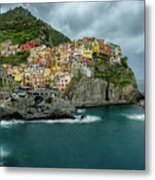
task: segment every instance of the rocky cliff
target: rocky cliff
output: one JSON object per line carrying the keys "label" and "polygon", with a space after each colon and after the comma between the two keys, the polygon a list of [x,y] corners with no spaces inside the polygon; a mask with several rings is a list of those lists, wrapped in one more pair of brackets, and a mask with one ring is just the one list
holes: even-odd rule
{"label": "rocky cliff", "polygon": [[51,119],[68,118],[72,118],[75,111],[75,109],[73,105],[71,105],[69,101],[64,99],[60,97],[51,97],[35,96],[29,95],[25,97],[20,97],[16,98],[10,97],[1,102],[0,113],[0,119],[7,119],[5,120],[18,119],[30,120],[39,119]]}
{"label": "rocky cliff", "polygon": [[93,78],[83,77],[78,80],[74,79],[73,79],[71,84],[70,89],[67,93],[68,96],[72,103],[77,107],[85,107],[102,105],[109,104],[131,103],[133,103],[135,100],[138,93],[137,88],[133,85],[135,84],[129,84],[125,86],[121,86],[110,83],[108,86],[108,82],[103,79],[99,78]]}
{"label": "rocky cliff", "polygon": [[127,66],[126,66],[115,64],[109,65],[111,64],[104,64],[104,62],[102,62],[102,63],[94,65],[94,73],[93,77],[89,77],[83,76],[77,78],[73,78],[65,93],[71,101],[75,107],[85,107],[102,105],[111,104],[132,103],[135,102],[136,98],[139,93],[137,87],[136,80],[134,74],[131,69]]}

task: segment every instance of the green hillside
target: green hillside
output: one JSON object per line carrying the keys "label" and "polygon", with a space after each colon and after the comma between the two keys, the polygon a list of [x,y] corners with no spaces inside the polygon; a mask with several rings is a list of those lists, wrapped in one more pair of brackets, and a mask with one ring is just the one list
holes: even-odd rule
{"label": "green hillside", "polygon": [[55,46],[61,43],[70,41],[71,40],[60,32],[53,28],[48,24],[39,19],[38,19],[31,14],[28,10],[23,8],[24,7],[18,7],[14,9],[6,12],[7,13],[0,14],[0,42],[3,42],[8,39],[12,40],[13,44],[20,44],[20,45],[28,41],[33,39],[37,40],[38,44],[45,44],[48,46]]}

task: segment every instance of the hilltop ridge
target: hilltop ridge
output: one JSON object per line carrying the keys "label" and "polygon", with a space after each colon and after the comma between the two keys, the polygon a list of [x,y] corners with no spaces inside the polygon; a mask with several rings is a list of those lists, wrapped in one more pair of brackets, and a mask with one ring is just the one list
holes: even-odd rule
{"label": "hilltop ridge", "polygon": [[42,20],[38,19],[32,15],[32,13],[26,9],[20,6],[10,10],[4,13],[0,14],[0,33],[1,35],[0,42],[2,42],[8,39],[10,39],[11,40],[13,44],[18,44],[20,45],[25,43],[33,39],[37,40],[38,44],[44,44],[48,46],[55,46],[61,43],[66,42],[70,42],[70,39],[62,33],[58,31],[52,27],[47,23],[43,22]]}

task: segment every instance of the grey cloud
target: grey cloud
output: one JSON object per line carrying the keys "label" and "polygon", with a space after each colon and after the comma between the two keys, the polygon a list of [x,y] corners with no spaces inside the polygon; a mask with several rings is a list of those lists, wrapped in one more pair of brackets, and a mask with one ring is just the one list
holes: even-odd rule
{"label": "grey cloud", "polygon": [[[89,29],[94,29],[96,35],[103,36],[103,32],[108,37],[128,35],[132,34],[130,35],[141,33],[143,30],[143,21],[138,21],[141,19],[138,17],[143,17],[143,8],[142,8],[136,12],[134,7],[130,1],[128,2],[100,2],[96,3],[92,2],[70,3],[45,3],[35,4],[36,3],[29,4],[23,4],[23,6],[29,9],[33,14],[42,19],[48,21],[46,22],[53,23],[54,27],[57,27],[63,30],[65,26],[69,30],[71,38],[73,38],[82,32],[86,31]],[[134,2],[139,5],[139,0],[138,2]],[[4,5],[7,6],[11,6],[11,5]],[[18,6],[17,5],[12,5],[13,6]]]}

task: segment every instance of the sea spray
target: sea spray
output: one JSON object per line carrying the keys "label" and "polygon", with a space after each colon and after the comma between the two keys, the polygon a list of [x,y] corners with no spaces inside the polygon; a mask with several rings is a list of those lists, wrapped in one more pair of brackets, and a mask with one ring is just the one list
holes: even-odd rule
{"label": "sea spray", "polygon": [[129,119],[133,120],[137,120],[144,121],[145,119],[145,115],[143,114],[133,114],[129,115],[122,115],[128,118]]}
{"label": "sea spray", "polygon": [[8,121],[2,120],[1,123],[1,127],[4,128],[9,128],[14,125],[17,124],[35,123],[45,123],[49,124],[62,123],[70,123],[68,124],[81,123],[79,124],[84,123],[90,123],[95,122],[100,120],[102,119],[98,116],[94,116],[90,115],[85,116],[81,121],[81,116],[76,115],[76,117],[75,115],[76,119],[65,119],[49,120],[43,120],[45,119],[39,120],[33,120],[29,121],[19,120]]}

